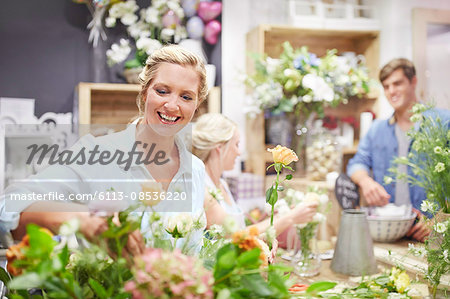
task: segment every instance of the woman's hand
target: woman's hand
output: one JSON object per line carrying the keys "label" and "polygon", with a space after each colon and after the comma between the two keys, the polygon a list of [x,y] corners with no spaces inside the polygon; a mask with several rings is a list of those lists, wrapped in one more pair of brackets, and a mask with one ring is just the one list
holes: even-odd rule
{"label": "woman's hand", "polygon": [[[138,229],[129,234],[127,243],[123,251],[125,256],[129,255],[133,256],[142,254],[144,252],[145,246],[144,240],[141,233],[139,229]],[[121,225],[119,219],[118,213],[115,213],[113,220],[113,223],[119,226]]]}
{"label": "woman's hand", "polygon": [[313,218],[317,211],[318,203],[310,203],[306,204],[299,204],[290,212],[290,216],[294,224],[306,223],[311,222]]}
{"label": "woman's hand", "polygon": [[80,213],[80,214],[79,218],[80,222],[80,232],[85,236],[88,241],[93,242],[96,240],[99,235],[108,229],[108,225],[106,220],[105,218],[91,215],[89,212]]}
{"label": "woman's hand", "polygon": [[[103,217],[93,216],[88,213],[80,213],[80,223],[81,221],[80,232],[85,236],[87,240],[91,242],[95,242],[98,236],[108,229],[107,219]],[[145,244],[142,235],[139,230],[137,230],[129,234],[128,240],[123,252],[125,257],[129,255],[133,256],[142,254],[145,248]],[[113,218],[113,223],[120,227],[118,215]]]}

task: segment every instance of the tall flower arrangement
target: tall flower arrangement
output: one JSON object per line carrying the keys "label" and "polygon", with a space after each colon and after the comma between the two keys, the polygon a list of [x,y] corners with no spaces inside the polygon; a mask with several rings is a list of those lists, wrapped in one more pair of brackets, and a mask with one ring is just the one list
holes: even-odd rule
{"label": "tall flower arrangement", "polygon": [[[399,157],[394,160],[393,167],[389,169],[391,176],[384,177],[385,183],[389,184],[396,180],[403,180],[424,188],[427,198],[421,205],[421,210],[434,216],[427,224],[433,229],[430,237],[425,242],[424,250],[415,247],[410,245],[411,253],[426,257],[428,265],[425,276],[431,282],[434,297],[442,275],[450,271],[450,220],[448,216],[450,212],[450,177],[448,168],[450,164],[450,124],[449,120],[442,120],[430,107],[423,104],[416,104],[412,110],[414,114],[411,119],[416,125],[407,133],[413,141],[411,145],[412,150],[407,157]],[[399,173],[396,167],[401,164],[408,166],[414,175]]]}
{"label": "tall flower arrangement", "polygon": [[283,51],[278,60],[264,55],[253,55],[255,63],[255,72],[246,76],[244,81],[252,90],[249,106],[249,112],[259,112],[267,109],[276,114],[283,112],[301,112],[307,114],[315,112],[322,116],[324,106],[335,106],[341,103],[346,103],[350,97],[356,96],[360,97],[369,93],[371,86],[375,83],[368,77],[368,71],[362,56],[356,59],[336,55],[337,50],[329,50],[325,56],[318,58],[315,54],[308,52],[307,46],[295,49],[286,41],[283,45]]}

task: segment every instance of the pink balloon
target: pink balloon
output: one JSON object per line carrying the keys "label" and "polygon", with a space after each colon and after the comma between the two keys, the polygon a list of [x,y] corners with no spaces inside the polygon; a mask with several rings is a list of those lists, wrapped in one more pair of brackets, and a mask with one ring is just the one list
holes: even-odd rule
{"label": "pink balloon", "polygon": [[170,28],[174,29],[180,22],[179,18],[175,13],[173,10],[169,10],[162,18],[162,23],[165,28]]}
{"label": "pink balloon", "polygon": [[213,20],[206,24],[204,31],[204,37],[206,41],[207,42],[212,45],[216,44],[218,40],[218,36],[221,31],[221,24],[220,22],[216,20]]}
{"label": "pink balloon", "polygon": [[222,3],[217,1],[212,1],[214,2],[200,2],[198,6],[198,16],[206,23],[214,19],[221,14],[222,8]]}

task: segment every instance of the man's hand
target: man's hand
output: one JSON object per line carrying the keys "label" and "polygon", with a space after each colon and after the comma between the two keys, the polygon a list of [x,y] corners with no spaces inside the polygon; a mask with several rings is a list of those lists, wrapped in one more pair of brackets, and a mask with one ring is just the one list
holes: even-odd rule
{"label": "man's hand", "polygon": [[390,195],[386,191],[383,186],[376,182],[370,177],[368,176],[358,182],[358,184],[360,187],[363,195],[367,202],[369,206],[383,206],[389,203]]}
{"label": "man's hand", "polygon": [[431,231],[430,227],[426,225],[424,218],[424,217],[417,209],[413,209],[413,212],[419,217],[419,221],[414,225],[411,228],[406,235],[407,236],[421,242],[424,242],[431,232]]}

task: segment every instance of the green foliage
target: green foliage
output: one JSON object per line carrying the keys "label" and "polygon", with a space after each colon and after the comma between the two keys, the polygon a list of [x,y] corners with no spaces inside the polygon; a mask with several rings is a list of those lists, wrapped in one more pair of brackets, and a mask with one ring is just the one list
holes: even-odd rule
{"label": "green foliage", "polygon": [[[427,201],[437,204],[444,213],[450,213],[450,205],[449,201],[450,195],[450,177],[449,173],[450,161],[450,155],[449,130],[450,124],[448,120],[444,122],[434,112],[429,110],[433,107],[420,104],[416,104],[413,108],[414,115],[410,118],[417,123],[408,133],[409,137],[413,140],[411,146],[412,149],[408,157],[399,157],[395,159],[393,165],[390,169],[390,175],[392,175],[393,179],[402,180],[424,188],[427,195]],[[400,164],[407,165],[411,170],[414,175],[401,176],[397,169]],[[427,110],[429,114],[424,114]],[[434,213],[437,211],[430,211],[429,212]]]}
{"label": "green foliage", "polygon": [[[290,298],[286,282],[288,278],[284,276],[284,272],[292,269],[277,265],[269,265],[267,268],[261,269],[260,249],[256,248],[248,251],[242,251],[236,244],[227,244],[220,249],[217,254],[217,262],[214,268],[214,291],[219,298]],[[260,274],[267,271],[267,280]]]}
{"label": "green foliage", "polygon": [[[119,213],[120,227],[114,224],[111,217],[107,218],[108,228],[99,238],[98,244],[91,244],[86,248],[82,248],[70,255],[67,244],[61,247],[53,240],[51,236],[36,225],[31,224],[26,227],[30,246],[25,248],[24,253],[25,259],[15,260],[14,265],[23,269],[23,274],[14,278],[8,282],[5,273],[1,274],[2,280],[7,282],[10,293],[9,298],[127,298],[131,298],[131,294],[124,292],[123,287],[124,283],[132,277],[130,266],[121,254],[128,239],[128,235],[139,227],[139,221],[130,217],[130,210]],[[34,288],[42,290],[42,295],[31,295],[26,291]],[[79,234],[78,239],[84,239]]]}

